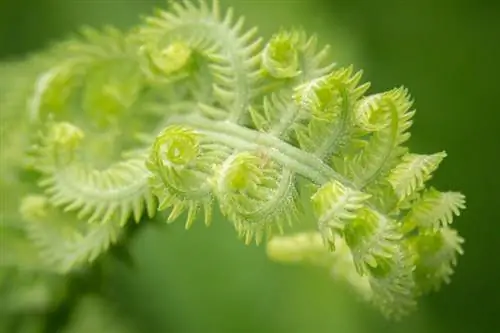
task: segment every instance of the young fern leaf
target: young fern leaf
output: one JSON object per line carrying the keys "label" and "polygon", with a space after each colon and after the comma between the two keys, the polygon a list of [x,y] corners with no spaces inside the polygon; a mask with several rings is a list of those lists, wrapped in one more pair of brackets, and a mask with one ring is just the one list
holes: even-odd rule
{"label": "young fern leaf", "polygon": [[426,230],[410,241],[410,245],[416,254],[416,261],[415,279],[419,293],[427,293],[431,291],[437,291],[443,283],[450,283],[450,279],[456,265],[458,256],[463,254],[462,244],[464,243],[464,239],[458,235],[456,231],[446,226],[438,230]]}
{"label": "young fern leaf", "polygon": [[[134,46],[124,34],[115,28],[108,27],[101,31],[91,28],[82,29],[79,38],[59,43],[49,50],[44,57],[51,60],[46,63],[47,69],[39,75],[36,81],[33,94],[29,99],[28,111],[30,119],[34,121],[44,120],[50,113],[69,115],[75,107],[71,107],[71,96],[76,88],[81,87],[83,80],[91,81],[86,86],[87,91],[83,97],[83,106],[87,112],[104,111],[111,112],[133,103],[138,92],[138,88],[142,83],[137,73],[129,72],[131,66],[137,68],[138,57]],[[112,68],[112,66],[120,67],[124,76],[111,82],[106,82],[99,75]],[[94,112],[93,117],[98,116]]]}
{"label": "young fern leaf", "polygon": [[442,152],[430,155],[408,154],[402,157],[402,162],[393,169],[391,171],[388,177],[388,180],[393,187],[396,195],[398,196],[399,200],[403,200],[424,187],[424,183],[430,179],[433,173],[438,167],[441,162],[446,156],[446,152]]}
{"label": "young fern leaf", "polygon": [[279,79],[292,78],[300,74],[299,63],[299,53],[296,47],[300,35],[296,33],[283,31],[283,32],[274,35],[264,48],[262,55],[262,66],[267,72],[271,76]]}
{"label": "young fern leaf", "polygon": [[317,51],[317,38],[315,35],[308,37],[304,31],[300,30],[283,30],[273,35],[266,44],[262,53],[262,69],[271,76],[277,79],[292,79],[293,84],[296,85],[328,74],[334,67],[335,63],[328,63],[327,56],[329,48],[328,45]]}
{"label": "young fern leaf", "polygon": [[413,270],[414,271],[413,259],[403,243],[403,236],[395,222],[368,209],[364,208],[355,220],[347,226],[344,234],[346,242],[352,251],[353,261],[358,272],[369,277],[369,281],[372,291],[372,301],[388,317],[398,318],[415,309],[416,304],[414,290]]}
{"label": "young fern leaf", "polygon": [[297,104],[303,109],[307,111],[307,118],[295,124],[295,134],[301,148],[318,156],[324,158],[338,151],[344,143],[345,138],[349,132],[349,125],[352,120],[352,110],[356,102],[365,92],[368,88],[369,84],[358,85],[362,75],[362,71],[352,74],[353,69],[350,67],[340,69],[328,75],[308,82],[301,85],[296,88],[293,96]]}
{"label": "young fern leaf", "polygon": [[[249,111],[252,122],[256,128],[282,138],[288,142],[294,129],[293,125],[301,119],[309,118],[308,111],[299,107],[292,97],[291,93],[297,86],[326,75],[334,68],[335,63],[328,63],[327,57],[329,47],[327,46],[317,51],[317,36],[308,37],[302,30],[296,30],[288,31],[284,30],[272,36],[270,40],[266,45],[262,55],[262,70],[277,79],[282,79],[277,86],[279,90],[270,89],[273,92],[263,97],[263,104],[262,108],[251,107]],[[293,68],[294,74],[283,74]],[[261,89],[263,93],[267,92],[265,85]],[[293,61],[293,65],[289,63],[291,58]],[[273,86],[272,82],[267,85]]]}
{"label": "young fern leaf", "polygon": [[[62,43],[53,48],[50,54],[62,61],[40,75],[36,83],[29,110],[31,117],[42,124],[42,134],[34,148],[33,168],[42,173],[42,179],[39,184],[44,190],[52,205],[60,207],[67,211],[76,211],[79,219],[87,218],[89,222],[106,222],[111,219],[118,220],[123,226],[131,215],[137,223],[145,210],[150,218],[156,213],[156,200],[147,184],[148,174],[144,162],[147,152],[146,147],[139,147],[134,135],[155,128],[145,121],[131,122],[126,118],[143,109],[140,100],[148,98],[154,87],[146,86],[146,80],[140,68],[140,58],[135,45],[128,36],[113,28],[108,28],[101,31],[86,29],[82,31],[83,38]],[[126,150],[135,150],[139,152],[127,154]],[[116,143],[103,145],[103,141]],[[122,134],[131,133],[130,137]]]}
{"label": "young fern leaf", "polygon": [[318,219],[318,227],[324,238],[326,244],[329,244],[333,248],[336,236],[344,232],[346,225],[357,216],[359,210],[363,209],[363,203],[371,196],[362,192],[351,189],[344,186],[336,181],[323,185],[311,198],[314,210]]}
{"label": "young fern leaf", "polygon": [[[302,234],[272,238],[267,245],[270,258],[288,262],[309,261],[329,268],[334,276],[345,281],[389,317],[398,318],[415,308],[417,296],[434,289],[450,279],[463,240],[449,225],[465,206],[465,197],[459,193],[426,189],[426,184],[445,156],[444,152],[428,155],[410,154],[405,146],[414,113],[408,92],[404,87],[364,97],[369,86],[351,66],[334,70],[327,56],[328,47],[317,49],[317,39],[297,30],[283,30],[272,36],[263,49],[255,28],[243,32],[244,19],[234,20],[231,8],[222,18],[217,0],[210,9],[204,0],[198,4],[172,2],[171,11],[160,11],[128,35],[113,29],[83,31],[84,38],[61,43],[30,63],[34,84],[11,94],[17,101],[0,103],[8,112],[0,118],[12,120],[28,99],[28,115],[33,131],[41,129],[30,168],[40,172],[42,195],[31,195],[23,200],[21,208],[30,238],[40,250],[41,258],[59,272],[68,272],[94,260],[118,239],[131,214],[137,222],[145,213],[151,218],[157,210],[169,209],[168,223],[175,220],[183,213],[187,213],[186,227],[191,226],[200,210],[204,211],[206,225],[210,223],[214,200],[247,244],[282,232],[310,205],[317,218],[316,230]],[[10,171],[0,184],[4,190],[17,181],[17,164],[6,159]],[[23,146],[24,142],[7,137],[14,147]],[[7,130],[1,126],[2,140]],[[26,134],[32,128],[22,125]],[[14,156],[13,147],[7,156]]]}
{"label": "young fern leaf", "polygon": [[[382,94],[368,97],[368,101],[362,100],[358,107],[364,109],[364,111],[359,110],[354,112],[358,117],[357,123],[365,130],[372,133],[366,144],[360,152],[347,160],[354,181],[362,188],[383,178],[399,161],[400,156],[407,151],[401,145],[409,139],[410,135],[407,131],[412,123],[411,119],[415,112],[410,110],[412,103],[406,89],[402,88],[398,88]],[[373,123],[367,123],[367,119],[373,121]]]}
{"label": "young fern leaf", "polygon": [[233,20],[233,10],[229,9],[222,18],[217,0],[213,1],[213,8],[209,9],[206,3],[202,0],[197,7],[187,0],[183,3],[172,2],[172,12],[159,11],[155,17],[147,17],[145,26],[140,29],[138,34],[144,45],[153,58],[165,48],[169,48],[174,43],[181,41],[193,51],[203,55],[210,63],[210,69],[214,80],[213,93],[217,100],[231,119],[237,121],[247,109],[252,98],[254,88],[260,76],[259,67],[261,52],[261,39],[254,39],[257,31],[255,27],[243,33],[244,19]]}
{"label": "young fern leaf", "polygon": [[221,163],[230,152],[222,146],[217,145],[205,140],[205,137],[190,128],[172,125],[166,128],[156,139],[146,164],[151,173],[150,186],[160,202],[159,209],[172,208],[168,221],[172,222],[187,209],[188,213],[186,228],[191,226],[199,209],[203,207],[205,215],[205,224],[209,225],[211,221],[212,201],[213,195],[209,179],[214,172],[213,166]]}
{"label": "young fern leaf", "polygon": [[52,205],[64,208],[64,211],[76,211],[79,219],[87,218],[89,222],[107,223],[110,219],[119,221],[119,225],[124,225],[131,215],[137,223],[140,219],[145,209],[149,217],[154,216],[157,207],[156,200],[147,185],[148,174],[144,164],[144,154],[127,160],[115,163],[104,170],[91,169],[78,158],[79,149],[84,135],[80,129],[68,123],[60,122],[48,124],[46,133],[42,135],[40,144],[37,148],[34,166],[43,175],[39,185],[43,188],[48,199]]}
{"label": "young fern leaf", "polygon": [[387,318],[399,319],[415,310],[417,305],[416,300],[415,281],[413,276],[414,268],[413,259],[409,251],[403,246],[397,246],[394,251],[392,257],[380,262],[378,267],[372,270],[369,281],[372,293],[371,296],[371,301]]}
{"label": "young fern leaf", "polygon": [[424,192],[420,198],[415,202],[403,220],[404,228],[411,230],[416,227],[424,229],[432,229],[436,230],[440,228],[448,226],[452,223],[454,215],[459,216],[461,209],[465,209],[465,196],[458,192],[440,192],[433,188],[430,188]]}
{"label": "young fern leaf", "polygon": [[223,162],[214,178],[215,193],[220,204],[221,211],[233,222],[238,233],[245,238],[245,242],[249,243],[254,237],[258,245],[261,241],[265,232],[270,236],[274,227],[283,232],[283,224],[291,225],[296,216],[297,210],[296,204],[297,196],[296,187],[293,172],[285,169],[265,156],[249,152],[241,152],[231,156]]}
{"label": "young fern leaf", "polygon": [[356,217],[345,229],[344,235],[346,242],[352,250],[354,262],[360,274],[367,274],[373,270],[386,269],[383,266],[387,264],[399,249],[403,237],[402,233],[398,231],[396,223],[388,218],[368,208],[363,208]]}
{"label": "young fern leaf", "polygon": [[154,49],[149,50],[145,48],[141,49],[141,51],[145,57],[145,64],[143,64],[143,68],[152,80],[155,80],[164,76],[169,76],[179,71],[187,66],[192,56],[192,52],[188,45],[182,42],[174,42],[164,49],[160,50]]}
{"label": "young fern leaf", "polygon": [[26,222],[26,229],[29,237],[39,249],[40,258],[58,272],[65,273],[77,269],[89,262],[93,261],[111,245],[119,239],[122,229],[118,221],[114,220],[99,224],[90,224],[69,214],[63,214],[55,207],[51,205],[47,197],[40,195],[31,195],[24,198],[21,204],[21,212]]}

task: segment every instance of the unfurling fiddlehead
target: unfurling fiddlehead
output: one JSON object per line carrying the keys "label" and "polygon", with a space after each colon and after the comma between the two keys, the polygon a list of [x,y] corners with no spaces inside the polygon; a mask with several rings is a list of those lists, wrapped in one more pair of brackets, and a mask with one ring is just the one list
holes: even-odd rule
{"label": "unfurling fiddlehead", "polygon": [[189,211],[186,226],[188,229],[193,222],[199,209],[203,207],[205,216],[205,224],[209,226],[211,219],[212,191],[208,180],[213,171],[212,166],[224,159],[224,149],[205,141],[195,130],[178,126],[169,126],[161,133],[156,140],[147,163],[148,168],[153,171],[153,175],[150,179],[151,187],[160,200],[160,210],[172,207],[168,221],[173,221],[185,210]]}
{"label": "unfurling fiddlehead", "polygon": [[258,244],[266,231],[269,236],[275,227],[282,230],[284,224],[291,224],[296,212],[296,194],[293,173],[281,167],[275,162],[257,153],[241,152],[233,155],[226,159],[216,174],[214,183],[221,210],[235,225],[237,231],[246,238],[248,244],[254,236]]}
{"label": "unfurling fiddlehead", "polygon": [[[267,235],[270,258],[287,262],[308,261],[328,268],[390,317],[400,317],[416,307],[416,297],[438,288],[444,282],[449,282],[463,239],[451,228],[452,218],[465,208],[465,197],[457,192],[441,192],[425,186],[447,154],[443,152],[429,155],[410,153],[406,146],[414,112],[408,90],[401,88],[366,96],[370,84],[362,82],[362,72],[349,67],[337,68],[328,58],[328,47],[317,48],[317,38],[298,30],[281,30],[263,44],[255,28],[245,31],[243,18],[234,20],[232,9],[222,15],[216,0],[211,8],[202,0],[198,6],[190,2],[172,4],[172,11],[161,11],[127,34],[111,28],[100,31],[85,29],[83,39],[62,43],[30,60],[36,80],[6,107],[17,110],[26,105],[29,130],[40,134],[32,139],[30,162],[23,164],[40,177],[36,187],[30,187],[18,197],[28,238],[33,240],[45,262],[57,272],[80,268],[118,240],[127,221],[152,218],[158,210],[169,210],[168,223],[187,213],[186,228],[192,225],[201,210],[206,224],[210,224],[213,206],[217,205],[245,242],[261,242]],[[313,210],[318,225],[313,231],[283,236],[309,207]]]}

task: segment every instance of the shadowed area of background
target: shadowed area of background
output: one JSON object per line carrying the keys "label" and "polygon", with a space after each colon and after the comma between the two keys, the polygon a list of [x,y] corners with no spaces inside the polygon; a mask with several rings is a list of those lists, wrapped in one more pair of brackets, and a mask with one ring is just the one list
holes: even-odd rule
{"label": "shadowed area of background", "polygon": [[[317,32],[321,42],[332,44],[332,54],[339,64],[352,64],[365,71],[365,79],[372,82],[371,91],[380,91],[401,85],[407,86],[416,100],[417,111],[410,146],[415,152],[426,153],[447,150],[448,156],[432,181],[438,188],[461,191],[467,195],[468,208],[454,225],[466,239],[465,250],[451,284],[439,292],[421,300],[419,312],[399,323],[388,323],[375,311],[332,280],[323,270],[304,266],[282,266],[267,260],[263,247],[246,246],[237,240],[231,226],[218,215],[211,228],[207,229],[199,222],[187,233],[181,224],[146,228],[134,244],[133,253],[137,261],[135,271],[119,266],[113,267],[107,285],[108,297],[119,305],[123,315],[136,322],[143,332],[342,332],[353,333],[376,332],[424,333],[443,332],[500,332],[497,314],[500,309],[500,261],[498,257],[500,240],[500,179],[498,168],[500,161],[500,114],[499,110],[500,2],[492,0],[406,0],[350,1],[316,0],[232,0],[221,0],[223,7],[233,6],[237,13],[245,15],[249,24],[259,26],[262,35],[266,37],[281,27],[303,26],[308,32]],[[110,23],[123,29],[139,22],[139,16],[151,13],[154,6],[164,6],[164,1],[114,0],[58,0],[24,1],[3,0],[0,4],[0,58],[7,59],[40,49],[55,40],[65,37],[82,25],[102,26]]]}

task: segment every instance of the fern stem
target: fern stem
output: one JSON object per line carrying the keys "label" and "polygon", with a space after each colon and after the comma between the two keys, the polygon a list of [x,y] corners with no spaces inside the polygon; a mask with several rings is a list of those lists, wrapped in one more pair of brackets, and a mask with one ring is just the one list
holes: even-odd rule
{"label": "fern stem", "polygon": [[317,184],[320,185],[332,180],[336,180],[347,186],[354,188],[355,186],[352,182],[331,168],[320,159],[311,154],[293,146],[270,134],[253,130],[227,121],[214,121],[194,115],[186,116],[175,116],[170,119],[171,123],[192,126],[207,135],[213,140],[235,149],[243,151],[248,150],[264,150],[270,157],[295,173],[299,174]]}
{"label": "fern stem", "polygon": [[[214,121],[195,115],[189,115],[185,116],[173,116],[170,123],[192,126],[213,140],[226,146],[242,151],[254,150],[265,151],[271,159],[276,161],[291,171],[304,177],[314,183],[320,186],[335,180],[354,190],[363,191],[360,187],[333,169],[316,156],[291,145],[268,133],[260,132],[226,121]],[[379,210],[378,208],[367,202],[365,205],[382,216],[386,216],[386,213]]]}

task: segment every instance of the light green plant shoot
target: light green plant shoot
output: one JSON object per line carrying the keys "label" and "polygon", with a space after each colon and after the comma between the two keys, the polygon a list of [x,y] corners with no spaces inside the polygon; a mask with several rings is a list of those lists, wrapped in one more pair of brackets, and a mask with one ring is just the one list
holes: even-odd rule
{"label": "light green plant shoot", "polygon": [[[0,69],[2,85],[2,193],[10,193],[13,204],[2,206],[1,216],[7,239],[22,229],[18,242],[25,242],[42,261],[20,260],[2,263],[3,269],[41,272],[44,277],[83,269],[123,238],[129,225],[149,222],[160,210],[162,219],[172,222],[184,219],[188,229],[200,215],[209,226],[213,209],[218,207],[244,242],[266,243],[269,258],[282,262],[309,262],[326,267],[338,279],[346,282],[388,317],[398,318],[414,309],[418,297],[450,281],[463,240],[450,224],[465,206],[465,197],[457,192],[443,192],[426,185],[447,154],[443,152],[425,155],[413,153],[406,147],[415,110],[408,89],[401,87],[375,94],[352,67],[338,68],[328,56],[328,47],[318,47],[317,38],[297,29],[281,30],[266,41],[258,37],[256,28],[246,29],[243,18],[235,18],[232,10],[221,11],[217,0],[209,4],[203,0],[199,4],[172,2],[168,11],[159,10],[130,31],[83,29],[81,37],[60,43],[21,62],[6,64]],[[295,233],[293,228],[312,210],[316,225],[306,232]]]}

